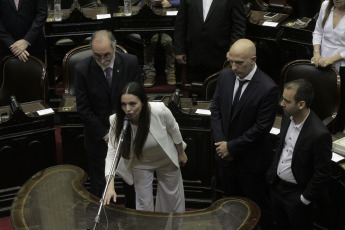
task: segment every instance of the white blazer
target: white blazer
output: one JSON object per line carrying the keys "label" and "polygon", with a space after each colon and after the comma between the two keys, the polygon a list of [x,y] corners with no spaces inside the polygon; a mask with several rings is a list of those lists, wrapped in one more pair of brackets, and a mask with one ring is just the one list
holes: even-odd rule
{"label": "white blazer", "polygon": [[[179,167],[178,157],[178,153],[175,144],[183,143],[183,148],[186,149],[186,144],[183,140],[179,128],[178,124],[175,119],[170,110],[161,102],[150,102],[151,110],[150,122],[150,126],[149,131],[168,156],[177,167]],[[107,156],[105,160],[105,175],[107,176],[110,174],[111,166],[113,160],[115,156],[116,146],[118,145],[114,145],[114,133],[110,131],[113,129],[114,121],[116,118],[116,114],[110,115],[110,123],[111,125],[109,135],[108,149]],[[131,165],[131,160],[133,157],[133,152],[131,151],[130,155],[130,159],[126,159],[121,156],[118,166],[116,170],[116,174],[122,177],[128,184],[133,185],[133,175]]]}

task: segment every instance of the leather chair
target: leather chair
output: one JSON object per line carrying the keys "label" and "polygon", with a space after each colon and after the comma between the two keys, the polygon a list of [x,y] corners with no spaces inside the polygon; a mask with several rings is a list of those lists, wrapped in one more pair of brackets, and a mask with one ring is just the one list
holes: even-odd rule
{"label": "leather chair", "polygon": [[[62,63],[63,75],[64,88],[65,88],[64,96],[68,95],[69,96],[75,96],[74,77],[74,72],[75,66],[78,62],[87,57],[92,55],[92,51],[90,45],[84,45],[75,48],[69,51],[65,56]],[[127,53],[126,49],[120,45],[116,44],[116,51],[124,53]]]}
{"label": "leather chair", "polygon": [[23,62],[13,55],[10,55],[3,58],[1,66],[2,75],[0,93],[0,106],[5,106],[10,104],[10,97],[14,95],[19,103],[41,100],[48,102],[48,82],[46,74],[46,69],[45,65],[42,61],[37,58],[33,56],[29,56],[27,62]]}
{"label": "leather chair", "polygon": [[269,0],[268,2],[266,11],[279,13],[290,14],[292,13],[293,9],[287,2],[286,0]]}
{"label": "leather chair", "polygon": [[213,74],[208,77],[203,81],[195,81],[188,84],[186,79],[188,78],[184,75],[186,75],[184,72],[182,78],[184,93],[183,91],[184,96],[186,94],[187,97],[191,96],[203,100],[212,100],[213,96],[214,93],[216,88],[219,75],[222,70],[227,68],[231,68],[230,62],[226,61],[225,61],[221,70]]}
{"label": "leather chair", "polygon": [[290,62],[284,66],[281,72],[281,92],[283,92],[284,84],[293,80],[300,79],[302,78],[308,80],[312,85],[314,89],[314,99],[312,103],[311,108],[319,117],[327,127],[331,130],[333,124],[337,116],[338,111],[340,104],[340,77],[338,72],[333,68],[318,68],[313,65],[309,60],[296,60],[291,62]]}

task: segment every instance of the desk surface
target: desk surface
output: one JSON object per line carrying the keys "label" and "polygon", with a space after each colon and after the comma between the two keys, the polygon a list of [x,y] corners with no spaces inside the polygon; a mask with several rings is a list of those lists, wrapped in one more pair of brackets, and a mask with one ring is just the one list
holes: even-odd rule
{"label": "desk surface", "polygon": [[[57,229],[84,229],[91,228],[99,207],[99,199],[89,194],[82,185],[87,176],[83,170],[75,166],[67,165],[61,165],[46,169],[36,174],[22,187],[13,203],[11,212],[12,222],[15,229],[48,229],[52,230]],[[187,212],[182,214],[172,213],[159,213],[138,211],[124,208],[116,205],[110,205],[105,207],[108,221],[108,229],[124,229],[128,230],[135,229],[145,230],[160,229],[169,229],[202,230],[211,229],[215,230],[219,229],[254,229],[257,224],[260,217],[260,211],[257,205],[251,201],[243,198],[233,197],[219,200],[208,208],[199,211]],[[105,229],[106,225],[106,218],[102,212],[99,225],[100,229]]]}

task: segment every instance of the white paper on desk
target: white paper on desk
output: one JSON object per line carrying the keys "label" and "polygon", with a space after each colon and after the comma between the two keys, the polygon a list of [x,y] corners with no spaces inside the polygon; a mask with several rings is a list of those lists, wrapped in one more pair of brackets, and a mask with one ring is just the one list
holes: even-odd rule
{"label": "white paper on desk", "polygon": [[344,157],[334,152],[332,152],[332,161],[336,162],[340,162],[339,161],[344,159]]}
{"label": "white paper on desk", "polygon": [[271,22],[265,21],[262,25],[264,26],[275,27],[280,23],[276,22]]}
{"label": "white paper on desk", "polygon": [[100,19],[111,18],[111,15],[109,14],[99,14],[95,16],[98,18],[96,19]]}
{"label": "white paper on desk", "polygon": [[202,109],[197,109],[195,113],[200,114],[211,115],[211,114],[210,110]]}
{"label": "white paper on desk", "polygon": [[168,16],[176,16],[178,12],[179,11],[167,11],[166,14]]}
{"label": "white paper on desk", "polygon": [[274,135],[278,135],[280,133],[280,129],[272,127],[272,130],[271,128],[270,133]]}
{"label": "white paper on desk", "polygon": [[44,115],[54,113],[53,109],[49,108],[47,109],[39,110],[36,112],[40,115]]}

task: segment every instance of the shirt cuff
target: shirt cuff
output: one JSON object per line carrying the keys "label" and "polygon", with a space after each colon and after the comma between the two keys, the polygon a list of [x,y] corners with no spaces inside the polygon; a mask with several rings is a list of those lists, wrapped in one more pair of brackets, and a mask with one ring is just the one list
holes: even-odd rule
{"label": "shirt cuff", "polygon": [[305,196],[301,195],[300,198],[301,202],[305,204],[306,205],[308,205],[312,202],[310,201],[303,197]]}

